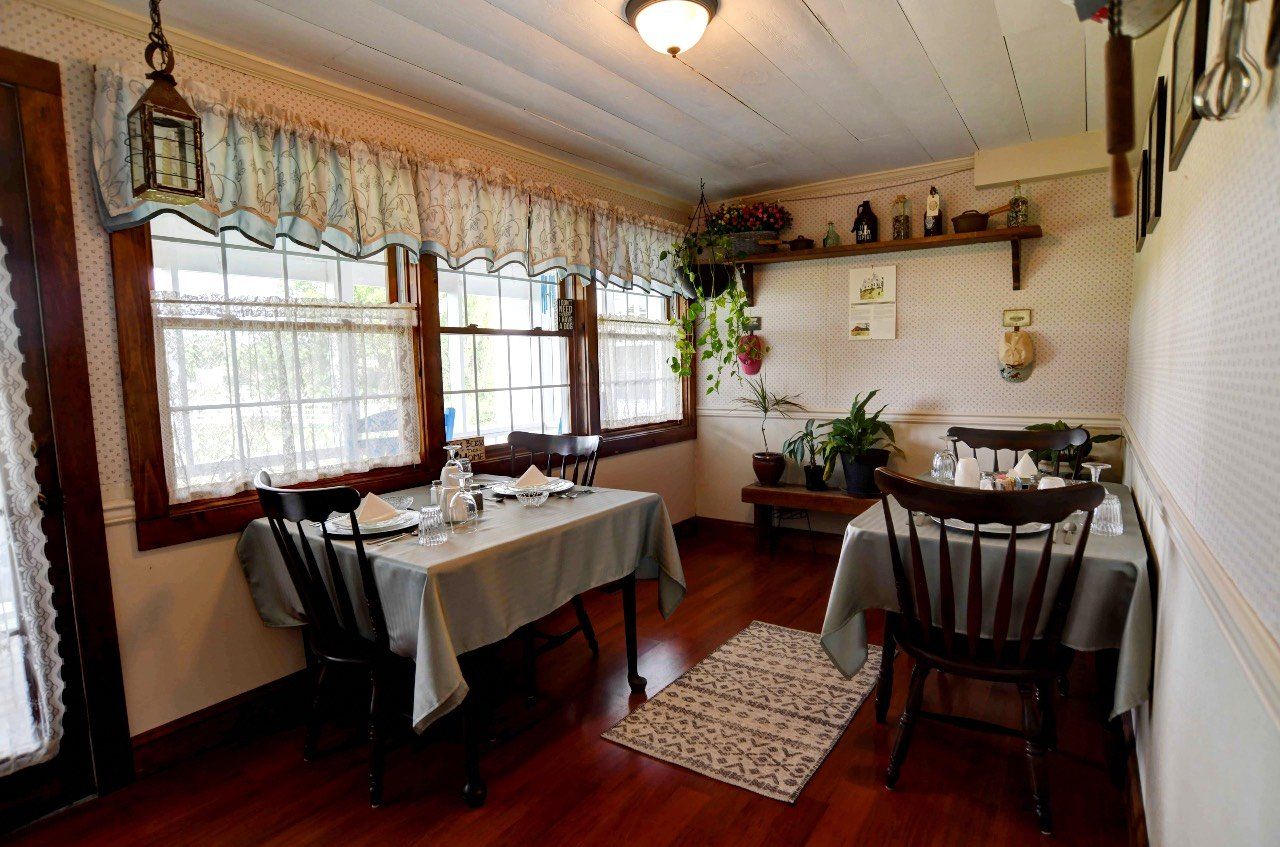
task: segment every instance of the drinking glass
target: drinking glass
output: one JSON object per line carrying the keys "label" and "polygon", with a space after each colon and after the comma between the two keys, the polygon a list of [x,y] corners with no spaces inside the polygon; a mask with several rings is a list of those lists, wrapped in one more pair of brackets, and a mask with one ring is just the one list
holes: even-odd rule
{"label": "drinking glass", "polygon": [[931,476],[936,482],[954,483],[956,464],[955,455],[948,436],[939,436],[946,443],[935,452],[932,461]]}
{"label": "drinking glass", "polygon": [[429,505],[420,509],[420,516],[418,532],[418,544],[424,546],[436,546],[445,542],[448,537],[448,531],[446,527],[441,506],[437,505]]}
{"label": "drinking glass", "polygon": [[454,533],[470,533],[475,531],[477,527],[479,508],[475,498],[470,489],[472,475],[468,473],[464,474],[459,473],[459,488],[451,498],[448,511],[452,521]]}
{"label": "drinking glass", "polygon": [[[1123,534],[1123,521],[1119,497],[1115,493],[1108,492],[1105,496],[1103,501],[1094,511],[1094,518],[1091,531],[1096,534],[1106,536],[1117,536]],[[1108,463],[1089,461],[1080,465],[1089,469],[1092,481],[1100,483],[1101,472],[1111,467]]]}

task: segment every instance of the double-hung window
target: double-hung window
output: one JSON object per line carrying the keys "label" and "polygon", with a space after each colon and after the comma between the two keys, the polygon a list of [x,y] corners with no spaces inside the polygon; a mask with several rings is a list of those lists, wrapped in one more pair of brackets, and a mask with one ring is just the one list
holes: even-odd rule
{"label": "double-hung window", "polygon": [[557,329],[557,302],[564,294],[563,273],[548,273],[531,279],[519,265],[509,264],[496,271],[488,270],[485,261],[475,260],[455,271],[439,260],[437,268],[445,440],[482,436],[488,445],[503,445],[513,430],[563,434],[571,429],[569,347],[572,331]]}
{"label": "double-hung window", "polygon": [[597,294],[597,322],[601,427],[606,431],[681,420],[684,415],[682,380],[672,372],[669,362],[675,355],[679,329],[670,323],[675,305],[674,298],[647,293],[640,289],[624,290],[612,287],[601,287]]}
{"label": "double-hung window", "polygon": [[269,250],[230,230],[214,237],[174,216],[164,214],[151,222],[152,283],[151,299],[159,421],[169,501],[175,503],[230,495],[250,489],[257,470],[267,468],[277,483],[289,484],[418,463],[422,452],[417,373],[417,309],[397,302],[400,251],[385,251],[369,259],[350,260],[326,248],[311,250],[282,238]]}

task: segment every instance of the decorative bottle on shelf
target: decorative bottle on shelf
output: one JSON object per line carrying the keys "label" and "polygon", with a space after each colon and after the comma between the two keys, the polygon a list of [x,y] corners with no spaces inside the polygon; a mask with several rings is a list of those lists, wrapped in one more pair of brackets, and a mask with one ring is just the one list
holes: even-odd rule
{"label": "decorative bottle on shelf", "polygon": [[827,230],[822,242],[824,248],[835,247],[840,245],[841,241],[840,237],[834,226],[834,222],[829,220]]}
{"label": "decorative bottle on shelf", "polygon": [[911,219],[910,200],[904,195],[900,194],[895,198],[893,206],[893,240],[911,239]]}
{"label": "decorative bottle on shelf", "polygon": [[1009,203],[1009,209],[1006,222],[1008,227],[1020,227],[1029,224],[1029,203],[1022,189],[1020,181],[1015,181],[1013,195]]}
{"label": "decorative bottle on shelf", "polygon": [[878,240],[878,219],[872,210],[870,200],[863,200],[857,208],[857,213],[851,230],[855,236],[855,243],[861,244],[874,242]]}
{"label": "decorative bottle on shelf", "polygon": [[931,186],[926,202],[926,209],[923,221],[923,236],[935,236],[944,234],[944,225],[941,210],[941,198],[936,188]]}

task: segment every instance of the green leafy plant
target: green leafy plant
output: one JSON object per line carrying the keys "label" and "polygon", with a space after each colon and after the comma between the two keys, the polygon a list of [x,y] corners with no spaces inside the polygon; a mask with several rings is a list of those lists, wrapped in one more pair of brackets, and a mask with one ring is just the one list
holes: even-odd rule
{"label": "green leafy plant", "polygon": [[902,452],[896,445],[892,428],[887,422],[880,420],[880,415],[887,406],[883,406],[871,415],[865,409],[878,392],[878,388],[869,392],[864,399],[859,395],[855,396],[848,416],[830,421],[830,432],[821,447],[825,467],[824,478],[829,480],[834,470],[836,462],[842,454],[856,458],[871,449],[883,448],[898,456],[903,456]]}
{"label": "green leafy plant", "polygon": [[[1090,435],[1082,445],[1076,446],[1070,446],[1060,451],[1060,460],[1067,465],[1074,467],[1078,455],[1080,461],[1088,460],[1094,445],[1115,441],[1123,437],[1121,434],[1103,434],[1095,436]],[[1050,423],[1040,423],[1027,426],[1026,430],[1037,431],[1059,431],[1077,428],[1060,420]],[[1040,451],[1031,451],[1031,456],[1037,463],[1043,461],[1053,461],[1054,450],[1042,450]]]}
{"label": "green leafy plant", "polygon": [[749,333],[750,318],[746,315],[747,299],[737,267],[730,265],[731,283],[718,294],[708,295],[704,290],[696,270],[700,257],[721,261],[730,251],[729,238],[722,234],[690,234],[659,256],[664,260],[673,255],[677,271],[685,277],[696,294],[681,315],[671,318],[671,324],[680,331],[676,341],[676,355],[669,360],[671,371],[682,378],[692,376],[699,360],[705,367],[706,395],[719,391],[725,371],[741,379],[741,364],[737,358],[739,338]]}
{"label": "green leafy plant", "polygon": [[818,431],[830,426],[830,422],[815,424],[815,419],[810,419],[805,422],[804,428],[791,436],[784,443],[782,449],[783,454],[794,461],[799,466],[804,466],[807,453],[807,464],[812,467],[817,465],[816,457],[820,447],[820,435]]}
{"label": "green leafy plant", "polygon": [[771,414],[777,414],[781,417],[790,418],[792,412],[806,410],[797,400],[798,395],[780,395],[767,391],[762,376],[754,380],[744,380],[749,394],[735,398],[735,402],[760,414],[761,418],[761,430],[765,453],[769,451],[766,428],[767,420]]}

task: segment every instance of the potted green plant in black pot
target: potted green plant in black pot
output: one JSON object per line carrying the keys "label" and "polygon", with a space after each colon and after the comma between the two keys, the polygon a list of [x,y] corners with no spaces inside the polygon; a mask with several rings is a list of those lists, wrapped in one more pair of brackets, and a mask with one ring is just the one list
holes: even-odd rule
{"label": "potted green plant in black pot", "polygon": [[[1089,434],[1084,443],[1078,446],[1069,446],[1060,451],[1058,458],[1064,468],[1078,469],[1081,462],[1090,460],[1093,447],[1097,444],[1115,441],[1122,438],[1121,434],[1112,433],[1095,435]],[[1078,428],[1076,425],[1070,425],[1061,420],[1050,423],[1040,423],[1027,426],[1026,429],[1032,431],[1060,431]],[[1042,451],[1031,451],[1032,459],[1038,463],[1048,463],[1043,467],[1048,468],[1055,460],[1054,451],[1044,450]],[[1087,469],[1083,474],[1083,478],[1088,479]]]}
{"label": "potted green plant in black pot", "polygon": [[814,491],[827,490],[824,466],[817,463],[817,454],[819,450],[819,439],[818,430],[828,427],[830,423],[815,424],[814,419],[808,419],[803,429],[794,434],[783,443],[782,453],[803,469],[806,489]]}
{"label": "potted green plant in black pot", "polygon": [[753,468],[760,484],[768,486],[777,485],[785,469],[786,461],[782,453],[769,451],[766,428],[768,417],[775,413],[782,417],[789,418],[794,411],[803,411],[804,407],[796,401],[797,395],[778,395],[766,390],[762,376],[754,380],[744,380],[749,392],[747,395],[735,398],[736,402],[759,413],[761,417],[761,429],[764,451],[753,453]]}
{"label": "potted green plant in black pot", "polygon": [[824,478],[829,479],[839,458],[844,468],[846,493],[859,496],[874,495],[879,492],[874,480],[874,469],[886,465],[891,454],[904,455],[896,445],[891,425],[879,418],[885,407],[867,415],[866,408],[879,389],[870,391],[865,398],[855,396],[848,416],[831,421],[829,434],[822,446],[825,469]]}

